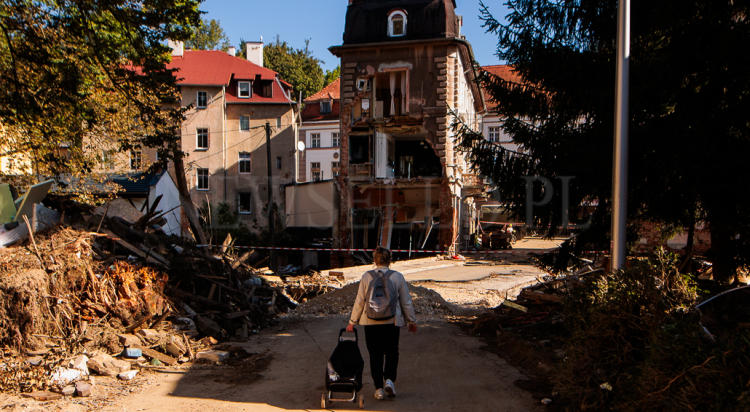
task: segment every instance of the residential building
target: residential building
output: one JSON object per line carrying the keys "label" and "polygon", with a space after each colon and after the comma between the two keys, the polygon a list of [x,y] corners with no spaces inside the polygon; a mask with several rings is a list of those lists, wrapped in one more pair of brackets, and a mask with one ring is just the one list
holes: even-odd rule
{"label": "residential building", "polygon": [[332,179],[339,174],[340,155],[339,151],[340,141],[340,78],[336,80],[305,100],[305,106],[302,110],[301,115],[302,122],[299,133],[299,140],[304,143],[305,149],[299,156],[299,182],[308,182]]}
{"label": "residential building", "polygon": [[329,49],[340,58],[342,71],[340,120],[341,124],[340,174],[337,178],[339,194],[338,220],[334,229],[334,239],[339,247],[371,247],[383,245],[396,249],[434,248],[455,250],[458,245],[466,243],[476,227],[477,214],[475,197],[484,195],[484,184],[471,170],[464,155],[457,149],[451,126],[455,115],[471,127],[478,128],[484,104],[481,92],[475,80],[472,49],[461,33],[461,17],[456,15],[454,0],[418,0],[400,1],[350,0],[348,6],[343,44]]}
{"label": "residential building", "polygon": [[[514,143],[511,137],[502,130],[503,119],[496,111],[498,104],[491,96],[488,90],[483,89],[484,96],[487,106],[487,112],[482,116],[481,125],[482,134],[490,141],[496,143],[510,151],[519,151],[519,145]],[[492,65],[480,67],[481,69],[503,80],[511,82],[521,82],[521,78],[519,74],[514,71],[512,66],[508,65]]]}
{"label": "residential building", "polygon": [[291,86],[278,77],[277,73],[262,66],[263,43],[247,42],[247,60],[221,51],[183,50],[181,44],[173,43],[173,56],[169,68],[175,69],[182,97],[182,105],[188,108],[182,127],[182,149],[188,156],[185,163],[189,187],[194,203],[200,206],[209,203],[213,208],[224,202],[238,213],[240,220],[251,228],[259,229],[267,226],[268,160],[265,124],[270,124],[270,150],[272,185],[272,201],[283,210],[283,185],[295,182],[297,155],[295,147],[296,139],[297,106],[292,97]]}

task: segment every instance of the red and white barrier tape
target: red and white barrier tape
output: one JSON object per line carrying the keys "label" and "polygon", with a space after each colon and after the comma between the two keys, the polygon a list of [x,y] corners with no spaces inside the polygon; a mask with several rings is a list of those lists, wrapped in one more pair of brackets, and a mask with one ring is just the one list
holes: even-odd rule
{"label": "red and white barrier tape", "polygon": [[[350,248],[321,248],[299,247],[282,247],[260,246],[231,246],[236,249],[280,250],[283,251],[317,251],[340,252],[373,252],[375,248],[360,248],[356,249]],[[509,250],[490,250],[460,251],[459,254],[516,254],[532,252],[537,253],[549,251],[549,249],[511,249]],[[390,252],[399,253],[427,253],[450,254],[451,252],[444,250],[425,250],[421,249],[417,250],[399,249],[394,249]],[[213,245],[201,244],[196,247],[210,248],[223,247],[222,245]]]}

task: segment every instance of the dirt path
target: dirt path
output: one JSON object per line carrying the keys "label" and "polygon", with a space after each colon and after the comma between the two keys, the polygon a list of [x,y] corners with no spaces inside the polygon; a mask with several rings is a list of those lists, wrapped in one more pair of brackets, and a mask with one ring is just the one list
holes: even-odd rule
{"label": "dirt path", "polygon": [[[123,398],[115,405],[102,409],[106,411],[237,411],[318,410],[324,382],[324,365],[335,344],[339,328],[345,324],[346,317],[337,316],[309,320],[267,331],[244,344],[255,352],[262,353],[271,358],[270,364],[259,376],[220,367],[195,367],[187,372],[157,375],[139,392]],[[459,328],[442,320],[432,320],[423,323],[417,334],[402,333],[399,378],[397,384],[398,396],[395,400],[377,401],[372,398],[373,388],[367,365],[365,371],[365,385],[362,392],[366,400],[365,410],[396,411],[518,411],[535,410],[537,403],[529,394],[514,386],[513,381],[522,378],[519,372],[497,357],[482,350],[480,341],[461,332]],[[353,404],[340,403],[333,406],[334,410],[358,410]],[[364,357],[366,353],[363,339],[360,344]]]}

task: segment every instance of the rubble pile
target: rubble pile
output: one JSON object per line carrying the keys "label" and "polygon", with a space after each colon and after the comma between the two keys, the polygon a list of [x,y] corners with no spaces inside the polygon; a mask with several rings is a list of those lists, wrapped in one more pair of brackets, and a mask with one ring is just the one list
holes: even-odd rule
{"label": "rubble pile", "polygon": [[[0,250],[0,376],[0,391],[34,392],[45,398],[44,391],[71,392],[69,386],[93,373],[129,380],[135,377],[129,366],[151,367],[177,364],[195,359],[200,351],[229,338],[242,338],[268,325],[278,315],[298,305],[282,285],[273,285],[259,276],[261,272],[249,265],[259,260],[253,252],[237,254],[229,240],[213,253],[177,238],[167,236],[152,223],[156,211],[149,212],[134,220],[116,216],[98,215],[90,209],[69,206],[67,223],[44,233],[32,233],[28,242]],[[88,356],[85,369],[70,366],[77,356]],[[304,283],[299,279],[294,286],[304,290]],[[315,281],[313,289],[319,288],[319,281]]]}
{"label": "rubble pile", "polygon": [[[359,288],[359,281],[345,286],[335,291],[318,296],[301,305],[294,313],[304,315],[331,315],[348,314],[350,313]],[[447,302],[437,293],[429,289],[420,286],[410,285],[409,287],[416,313],[423,318],[433,316],[454,314],[456,310],[453,306]]]}

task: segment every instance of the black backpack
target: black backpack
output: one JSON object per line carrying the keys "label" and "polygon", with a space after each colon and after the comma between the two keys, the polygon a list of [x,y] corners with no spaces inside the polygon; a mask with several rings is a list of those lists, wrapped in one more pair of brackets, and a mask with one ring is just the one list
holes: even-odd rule
{"label": "black backpack", "polygon": [[373,320],[384,320],[393,318],[395,316],[398,302],[398,292],[389,280],[390,276],[395,272],[391,270],[387,270],[384,274],[379,271],[375,270],[369,272],[373,278],[369,284],[367,292],[367,303],[365,309],[366,316]]}

